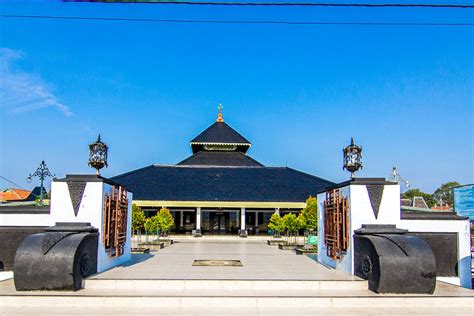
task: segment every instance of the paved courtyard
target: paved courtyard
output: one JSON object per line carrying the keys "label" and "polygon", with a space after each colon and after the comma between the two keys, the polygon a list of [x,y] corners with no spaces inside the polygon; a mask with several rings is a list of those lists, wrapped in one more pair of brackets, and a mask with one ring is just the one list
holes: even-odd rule
{"label": "paved courtyard", "polygon": [[[306,256],[298,256],[292,251],[283,251],[267,245],[264,239],[250,239],[228,238],[224,240],[213,238],[177,238],[177,242],[171,246],[148,255],[134,255],[131,263],[94,276],[85,282],[85,289],[76,292],[58,291],[15,291],[12,279],[0,282],[0,315],[89,315],[93,314],[128,315],[144,314],[187,315],[263,315],[286,314],[317,315],[410,315],[414,314],[437,315],[472,315],[474,311],[473,291],[438,282],[434,295],[410,295],[376,294],[368,290],[366,281],[327,268]],[[210,267],[192,266],[193,261],[206,259],[225,260],[242,260],[243,267]]]}
{"label": "paved courtyard", "polygon": [[[325,267],[305,255],[297,256],[294,251],[279,250],[277,246],[268,246],[265,239],[260,240],[250,239],[240,239],[236,237],[234,239],[226,240],[188,238],[178,239],[173,245],[147,255],[134,255],[131,263],[110,270],[93,277],[95,279],[175,279],[242,280],[358,280],[358,278]],[[192,266],[194,260],[241,260],[243,267],[222,267],[216,266],[210,267]]]}

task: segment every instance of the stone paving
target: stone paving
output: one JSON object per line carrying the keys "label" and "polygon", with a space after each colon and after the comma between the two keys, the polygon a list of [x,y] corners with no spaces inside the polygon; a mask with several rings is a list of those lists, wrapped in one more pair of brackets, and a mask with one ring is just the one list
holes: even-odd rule
{"label": "stone paving", "polygon": [[[376,294],[368,290],[366,281],[325,267],[306,256],[298,256],[292,251],[284,251],[272,246],[268,246],[265,239],[213,238],[176,238],[176,244],[148,255],[133,255],[133,261],[122,267],[115,268],[86,280],[86,289],[75,292],[41,291],[16,292],[12,279],[0,282],[0,315],[133,315],[139,314],[170,315],[271,315],[277,314],[329,315],[474,315],[474,291],[464,289],[439,282],[434,295],[412,295]],[[241,260],[244,267],[192,267],[195,259]]]}
{"label": "stone paving", "polygon": [[[286,250],[279,250],[277,246],[268,246],[265,239],[240,239],[234,236],[234,239],[223,240],[213,239],[177,239],[173,245],[147,255],[133,255],[133,261],[125,266],[115,268],[93,277],[93,279],[184,279],[261,280],[360,280],[359,278],[327,268],[308,257],[303,255],[297,256],[294,251]],[[194,260],[241,260],[243,267],[221,267],[217,266],[209,267],[192,266]]]}

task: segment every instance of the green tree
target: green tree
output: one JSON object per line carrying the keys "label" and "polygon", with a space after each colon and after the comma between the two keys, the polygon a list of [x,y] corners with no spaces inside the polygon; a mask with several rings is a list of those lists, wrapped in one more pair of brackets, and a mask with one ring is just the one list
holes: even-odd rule
{"label": "green tree", "polygon": [[276,213],[273,213],[270,219],[270,224],[269,222],[268,228],[275,232],[275,235],[279,235],[285,229],[283,221],[280,215]]}
{"label": "green tree", "polygon": [[299,228],[301,223],[300,222],[294,214],[290,213],[287,214],[282,217],[284,228],[286,229],[288,242],[289,241],[291,241],[289,239],[294,236],[294,234]]}
{"label": "green tree", "polygon": [[417,196],[419,196],[423,197],[429,208],[433,207],[436,203],[436,201],[431,194],[427,193],[424,192],[419,189],[415,188],[416,189],[411,189],[401,194],[401,197],[404,199],[409,199],[413,201],[413,198]]}
{"label": "green tree", "polygon": [[314,197],[310,196],[306,201],[306,207],[301,211],[300,215],[302,216],[302,221],[303,219],[305,224],[303,228],[308,229],[312,229],[316,231],[318,226],[318,212],[317,199]]}
{"label": "green tree", "polygon": [[143,211],[140,207],[135,204],[132,204],[132,230],[135,231],[140,230],[140,231],[144,229],[144,225],[147,219]]}
{"label": "green tree", "polygon": [[173,226],[175,225],[174,219],[170,211],[166,208],[162,208],[157,215],[158,219],[158,226],[162,234],[165,235],[168,230]]}
{"label": "green tree", "polygon": [[308,226],[307,227],[307,223],[306,219],[302,213],[301,213],[297,216],[296,221],[297,219],[297,232],[299,232],[299,230],[306,230]]}
{"label": "green tree", "polygon": [[437,188],[433,194],[434,199],[439,203],[437,204],[447,204],[451,206],[453,203],[452,188],[461,185],[460,183],[453,181],[442,184],[438,189]]}
{"label": "green tree", "polygon": [[156,215],[147,219],[144,224],[145,229],[148,233],[152,233],[157,232],[159,228],[159,225],[158,216]]}

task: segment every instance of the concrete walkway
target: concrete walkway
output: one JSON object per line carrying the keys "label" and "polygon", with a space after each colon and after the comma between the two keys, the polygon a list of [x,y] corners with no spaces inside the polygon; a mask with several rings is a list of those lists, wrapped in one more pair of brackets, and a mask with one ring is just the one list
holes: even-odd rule
{"label": "concrete walkway", "polygon": [[[360,279],[335,270],[329,269],[318,263],[307,256],[297,256],[294,251],[286,250],[279,250],[277,246],[268,246],[265,239],[242,239],[235,237],[229,240],[203,239],[177,239],[173,245],[147,255],[133,255],[133,260],[125,266],[115,268],[93,277],[92,279],[153,279],[158,280],[175,279],[227,280],[317,280],[348,281]],[[192,266],[194,260],[241,260],[243,267],[206,267]]]}

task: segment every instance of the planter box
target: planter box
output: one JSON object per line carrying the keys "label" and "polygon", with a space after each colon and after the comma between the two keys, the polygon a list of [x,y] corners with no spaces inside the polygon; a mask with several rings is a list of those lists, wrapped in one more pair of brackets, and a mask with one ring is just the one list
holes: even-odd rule
{"label": "planter box", "polygon": [[297,255],[310,254],[317,254],[317,248],[311,248],[307,249],[298,247],[298,248],[295,249]]}
{"label": "planter box", "polygon": [[141,246],[146,246],[150,248],[152,250],[156,250],[164,248],[165,244],[166,243],[159,241],[161,242],[154,242],[142,243],[138,245]]}
{"label": "planter box", "polygon": [[160,242],[164,243],[164,247],[166,247],[172,245],[174,243],[172,239],[160,239]]}
{"label": "planter box", "polygon": [[297,248],[297,245],[295,244],[290,244],[280,243],[278,246],[280,250],[293,250]]}
{"label": "planter box", "polygon": [[150,252],[150,248],[131,248],[131,252],[133,253],[144,254],[149,254]]}
{"label": "planter box", "polygon": [[281,239],[270,239],[272,240],[267,240],[267,244],[271,246],[276,246],[280,244],[285,243],[285,241]]}

